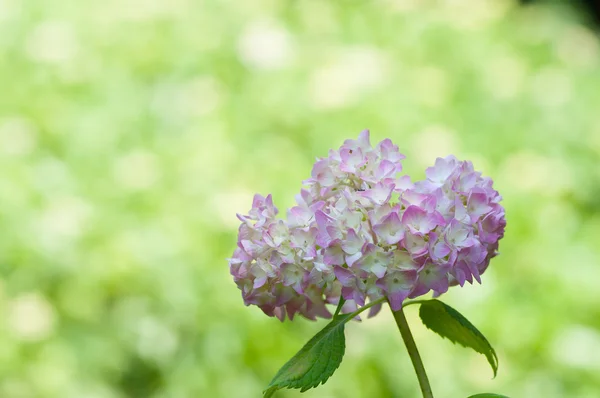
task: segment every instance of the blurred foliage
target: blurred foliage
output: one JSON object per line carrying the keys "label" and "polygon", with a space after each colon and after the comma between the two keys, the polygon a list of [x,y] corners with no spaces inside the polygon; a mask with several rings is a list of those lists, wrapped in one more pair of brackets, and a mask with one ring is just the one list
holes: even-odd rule
{"label": "blurred foliage", "polygon": [[[486,390],[517,397],[597,397],[600,390],[600,199],[600,43],[569,8],[538,5],[523,8],[510,1],[339,0],[110,0],[103,2],[31,0],[0,0],[0,323],[0,398],[257,397],[279,367],[325,323],[300,320],[284,324],[244,305],[225,263],[236,243],[237,213],[249,210],[253,192],[272,193],[280,210],[291,205],[315,158],[368,126],[375,141],[390,137],[407,156],[406,169],[416,180],[434,159],[451,153],[472,160],[478,169],[493,177],[507,207],[508,233],[481,285],[452,290],[443,299],[463,313],[484,333],[498,352],[501,367],[494,381],[482,356],[443,341],[420,325],[415,309],[407,311],[437,397],[463,397]],[[305,393],[303,397],[417,397],[418,387],[408,357],[388,310],[375,318],[348,325],[346,359],[326,385]],[[276,396],[299,397],[299,392],[283,390]]]}

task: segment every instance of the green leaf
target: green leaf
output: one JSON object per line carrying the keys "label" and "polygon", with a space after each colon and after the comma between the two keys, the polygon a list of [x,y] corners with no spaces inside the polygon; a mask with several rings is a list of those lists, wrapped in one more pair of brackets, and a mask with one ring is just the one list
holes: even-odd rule
{"label": "green leaf", "polygon": [[491,393],[482,393],[474,395],[467,397],[470,398],[510,398],[508,397],[503,395]]}
{"label": "green leaf", "polygon": [[494,350],[490,344],[480,331],[456,310],[440,301],[435,299],[422,302],[419,314],[426,327],[443,337],[447,338],[454,343],[458,343],[465,347],[469,347],[480,353],[485,355],[493,370],[495,378],[497,373],[498,365],[498,359]]}
{"label": "green leaf", "polygon": [[345,324],[350,318],[352,314],[344,314],[335,317],[329,324],[309,340],[307,344],[280,369],[263,393],[265,398],[269,398],[278,390],[284,388],[299,388],[303,392],[320,384],[324,384],[339,366],[345,352],[345,343],[344,328]]}

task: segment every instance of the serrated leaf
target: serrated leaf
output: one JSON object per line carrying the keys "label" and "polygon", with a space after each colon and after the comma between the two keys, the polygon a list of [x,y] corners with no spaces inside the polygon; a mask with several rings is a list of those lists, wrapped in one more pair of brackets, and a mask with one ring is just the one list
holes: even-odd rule
{"label": "serrated leaf", "polygon": [[443,337],[447,338],[454,343],[458,343],[465,347],[471,348],[480,353],[485,355],[493,370],[495,378],[497,373],[498,365],[498,358],[493,348],[481,332],[462,315],[453,308],[438,300],[433,299],[426,301],[421,304],[419,313],[422,320],[426,327]]}
{"label": "serrated leaf", "polygon": [[503,395],[491,393],[482,393],[474,395],[467,397],[470,398],[510,398],[508,397]]}
{"label": "serrated leaf", "polygon": [[292,357],[278,372],[263,393],[265,398],[269,398],[278,390],[284,388],[294,388],[299,389],[303,392],[320,384],[324,384],[339,366],[345,352],[345,343],[344,328],[345,324],[350,318],[350,314],[338,315],[324,328],[306,343],[297,354]]}

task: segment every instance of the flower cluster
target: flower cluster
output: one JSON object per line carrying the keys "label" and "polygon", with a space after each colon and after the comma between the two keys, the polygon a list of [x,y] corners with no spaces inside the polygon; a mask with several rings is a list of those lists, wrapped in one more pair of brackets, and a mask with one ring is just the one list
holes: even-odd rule
{"label": "flower cluster", "polygon": [[[403,156],[388,138],[372,148],[368,133],[365,129],[356,140],[346,140],[338,151],[331,150],[327,158],[318,159],[313,168],[311,178],[305,181],[305,187],[296,198],[297,205],[288,210],[286,220],[276,218],[278,211],[270,197],[256,195],[249,215],[237,215],[242,223],[239,229],[237,248],[229,261],[231,273],[242,292],[246,305],[257,305],[267,314],[283,320],[298,313],[310,319],[332,316],[325,304],[337,304],[342,296],[346,300],[342,312],[352,312],[368,300],[375,300],[385,296],[396,311],[407,297],[413,298],[432,291],[436,296],[446,292],[450,285],[479,282],[490,261],[497,253],[499,239],[503,236],[505,226],[504,209],[499,203],[502,197],[492,187],[492,180],[475,171],[470,162],[459,161],[454,157],[438,158],[434,166],[426,169],[426,180],[413,183],[407,175],[401,176]],[[379,310],[379,306],[373,306],[371,316]]]}

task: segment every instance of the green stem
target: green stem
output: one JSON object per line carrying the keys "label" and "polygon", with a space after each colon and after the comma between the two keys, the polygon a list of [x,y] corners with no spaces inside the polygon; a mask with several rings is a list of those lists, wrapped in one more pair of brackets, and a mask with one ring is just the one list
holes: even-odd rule
{"label": "green stem", "polygon": [[411,305],[417,304],[421,304],[431,300],[413,300],[411,301],[407,301],[403,303],[403,308],[404,308]]}
{"label": "green stem", "polygon": [[[349,320],[352,319],[364,311],[378,304],[382,303],[387,300],[385,299],[387,298],[383,297],[369,303],[364,306],[363,306],[356,311],[351,314],[348,318]],[[337,315],[337,310],[336,313]]]}
{"label": "green stem", "polygon": [[402,307],[399,311],[392,311],[395,320],[410,357],[418,379],[422,393],[423,398],[433,398],[433,395],[425,369],[407,321]]}

